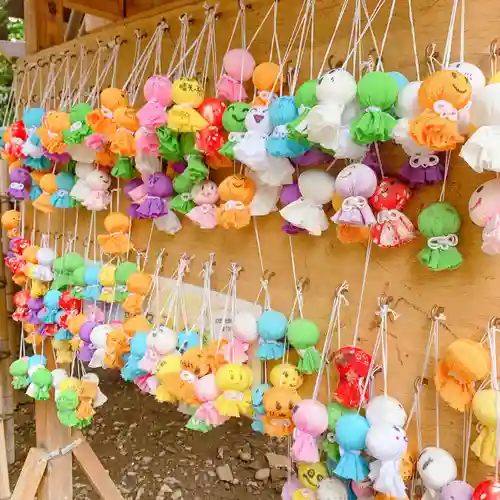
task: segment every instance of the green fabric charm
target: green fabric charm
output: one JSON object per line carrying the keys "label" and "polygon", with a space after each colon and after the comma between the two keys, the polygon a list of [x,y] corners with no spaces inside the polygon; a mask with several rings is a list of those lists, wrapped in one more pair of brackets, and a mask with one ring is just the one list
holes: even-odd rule
{"label": "green fabric charm", "polygon": [[305,374],[309,374],[318,373],[321,362],[321,357],[319,353],[315,347],[310,347],[301,352],[300,350],[299,354],[301,357],[298,362],[298,371]]}
{"label": "green fabric charm", "polygon": [[213,427],[207,423],[199,420],[194,416],[192,416],[187,422],[185,427],[188,429],[198,431],[204,433],[206,433],[210,431]]}
{"label": "green fabric charm", "polygon": [[17,390],[23,389],[28,387],[29,383],[28,374],[28,362],[24,359],[18,359],[11,364],[9,368],[9,374],[13,377],[12,384],[13,388]]}
{"label": "green fabric charm", "polygon": [[234,153],[234,147],[237,141],[233,141],[229,140],[228,141],[223,144],[223,145],[218,151],[220,154],[232,160],[235,160]]}
{"label": "green fabric charm", "polygon": [[202,181],[208,178],[209,170],[208,168],[199,157],[192,156],[188,158],[187,166],[182,175],[187,177],[194,184],[192,185],[198,184]]}
{"label": "green fabric charm", "polygon": [[41,367],[34,372],[32,376],[32,381],[36,388],[34,399],[37,400],[48,400],[50,397],[50,392],[52,384],[52,374],[47,368]]}
{"label": "green fabric charm", "polygon": [[[88,427],[92,422],[92,417],[88,417],[90,418],[80,419],[82,420],[78,419],[78,421],[76,425],[76,428],[81,429]],[[75,415],[76,417],[76,412]]]}
{"label": "green fabric charm", "polygon": [[115,301],[121,303],[128,297],[129,293],[127,288],[126,283],[130,275],[137,271],[137,266],[135,263],[126,261],[122,263],[117,266],[115,273],[115,281],[116,285],[115,290]]}
{"label": "green fabric charm", "polygon": [[351,413],[355,413],[357,409],[349,408],[343,406],[337,402],[331,402],[327,404],[328,422],[328,430],[335,433],[337,421],[344,415]]}
{"label": "green fabric charm", "polygon": [[70,128],[62,132],[65,144],[72,145],[82,144],[84,138],[92,134],[92,129],[86,124],[86,117],[92,110],[91,106],[85,103],[80,103],[72,107],[69,114],[69,117],[72,124]]}
{"label": "green fabric charm", "polygon": [[340,459],[339,445],[335,440],[334,434],[329,433],[322,443],[322,448],[325,453],[329,459],[338,462]]}
{"label": "green fabric charm", "polygon": [[418,228],[421,233],[428,238],[427,247],[420,251],[418,255],[419,261],[434,271],[438,271],[457,268],[463,263],[463,257],[456,247],[458,243],[458,235],[461,225],[461,219],[459,214],[455,208],[446,201],[434,203],[423,209],[418,218]]}
{"label": "green fabric charm", "polygon": [[320,331],[318,327],[313,321],[304,318],[300,318],[291,322],[288,327],[287,334],[289,342],[298,352],[301,357],[297,369],[303,373],[314,373],[318,371],[320,363],[320,355],[313,346],[320,340]]}
{"label": "green fabric charm", "polygon": [[351,124],[351,135],[354,141],[360,144],[367,144],[386,141],[391,138],[392,130],[396,123],[396,119],[387,112],[396,102],[398,95],[399,88],[394,78],[387,73],[374,71],[367,73],[358,81],[357,92],[359,101],[362,107],[367,108]]}
{"label": "green fabric charm", "polygon": [[181,174],[174,178],[173,183],[173,187],[176,193],[189,193],[191,190],[194,184],[188,177]]}
{"label": "green fabric charm", "polygon": [[135,171],[133,159],[131,157],[120,155],[117,160],[116,163],[112,169],[111,174],[115,177],[122,179],[133,179],[135,176]]}
{"label": "green fabric charm", "polygon": [[222,120],[222,124],[225,130],[230,133],[233,132],[238,132],[240,133],[248,131],[245,124],[245,118],[247,114],[250,109],[250,104],[243,102],[234,102],[236,103],[231,103],[223,114]]}
{"label": "green fabric charm", "polygon": [[172,161],[179,161],[183,159],[183,157],[179,140],[178,134],[171,131],[166,125],[163,125],[156,129],[157,136],[159,143],[159,151],[162,156],[167,160]]}
{"label": "green fabric charm", "polygon": [[195,133],[184,133],[180,135],[180,146],[183,157],[194,156],[201,157],[201,152],[197,149],[195,141]]}
{"label": "green fabric charm", "polygon": [[189,212],[196,206],[192,199],[191,195],[188,193],[177,194],[177,196],[172,197],[169,207],[173,210],[183,215],[185,215]]}
{"label": "green fabric charm", "polygon": [[68,427],[76,427],[79,422],[76,412],[79,404],[79,400],[78,396],[76,392],[70,390],[66,390],[61,392],[57,398],[56,401],[57,414],[58,418],[62,424]]}
{"label": "green fabric charm", "polygon": [[55,274],[55,278],[51,286],[51,290],[60,290],[73,284],[73,272],[78,268],[84,265],[84,260],[82,256],[75,252],[71,252],[54,260],[53,265],[53,269]]}
{"label": "green fabric charm", "polygon": [[317,85],[317,80],[310,80],[303,83],[297,90],[295,97],[295,103],[299,111],[299,113],[303,113],[304,110],[309,109],[316,105],[317,105],[316,89]]}
{"label": "green fabric charm", "polygon": [[303,113],[298,116],[295,120],[293,120],[287,124],[288,138],[298,142],[305,146],[309,146],[312,144],[307,138],[307,117],[309,113],[310,109],[306,109]]}
{"label": "green fabric charm", "polygon": [[87,284],[84,278],[85,276],[85,265],[83,265],[74,270],[71,278],[73,286],[70,293],[71,296],[78,299],[83,299],[84,291]]}

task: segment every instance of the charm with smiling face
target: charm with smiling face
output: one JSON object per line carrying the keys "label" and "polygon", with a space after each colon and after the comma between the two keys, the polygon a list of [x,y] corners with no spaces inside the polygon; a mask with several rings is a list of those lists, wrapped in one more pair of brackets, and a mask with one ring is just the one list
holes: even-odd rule
{"label": "charm with smiling face", "polygon": [[250,390],[253,380],[253,375],[250,369],[247,365],[230,363],[221,367],[216,374],[216,382],[218,387],[222,392],[215,402],[214,406],[221,415],[227,417],[239,417],[241,414],[246,415],[250,415],[252,411],[252,395]]}
{"label": "charm with smiling face", "polygon": [[270,382],[276,387],[284,387],[289,388],[295,390],[299,389],[303,383],[303,377],[299,372],[296,366],[288,363],[284,363],[273,367],[270,373],[269,378]]}
{"label": "charm with smiling face", "polygon": [[457,466],[453,457],[445,450],[441,448],[429,447],[423,450],[417,461],[417,470],[426,488],[432,490],[437,491],[447,484],[456,479],[457,473]]}
{"label": "charm with smiling face", "polygon": [[469,201],[469,215],[473,223],[481,227],[485,227],[488,222],[496,215],[500,213],[500,179],[496,178],[486,182],[478,187],[472,194]]}
{"label": "charm with smiling face", "polygon": [[323,462],[319,462],[314,464],[306,463],[300,463],[298,466],[298,478],[301,484],[305,487],[315,492],[319,487],[321,482],[329,476],[326,466]]}

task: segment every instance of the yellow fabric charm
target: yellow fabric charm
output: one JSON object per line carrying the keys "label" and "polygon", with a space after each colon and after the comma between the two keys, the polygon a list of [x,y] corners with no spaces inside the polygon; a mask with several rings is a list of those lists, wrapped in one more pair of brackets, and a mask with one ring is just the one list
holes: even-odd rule
{"label": "yellow fabric charm", "polygon": [[172,97],[174,104],[168,111],[168,126],[170,130],[183,133],[192,132],[196,132],[208,126],[208,121],[199,113],[194,109],[199,107],[204,99],[204,91],[200,83],[194,78],[183,77],[173,82],[172,91]]}
{"label": "yellow fabric charm", "polygon": [[135,109],[127,107],[120,107],[114,111],[114,118],[117,128],[116,132],[111,139],[110,148],[111,152],[124,156],[133,157],[136,153],[136,147],[135,132],[139,129],[140,125],[139,120],[137,119]]}
{"label": "yellow fabric charm", "polygon": [[251,393],[250,388],[253,381],[253,373],[247,365],[229,363],[220,368],[216,375],[216,383],[222,393],[215,401],[214,406],[219,411],[220,415],[228,417],[239,417],[242,415],[251,416],[253,411],[252,408]]}
{"label": "yellow fabric charm", "polygon": [[98,278],[99,282],[102,286],[102,291],[100,295],[99,300],[108,303],[113,303],[115,294],[115,286],[116,282],[115,279],[116,265],[107,263],[101,269],[98,274]]}
{"label": "yellow fabric charm", "polygon": [[472,401],[472,410],[478,421],[483,427],[475,441],[471,446],[471,449],[483,464],[494,467],[496,462],[495,458],[496,454],[496,430],[497,416],[495,394],[494,389],[486,389],[476,393]]}
{"label": "yellow fabric charm", "polygon": [[175,403],[177,400],[173,393],[168,389],[168,381],[171,376],[180,376],[181,368],[181,356],[178,354],[173,354],[167,356],[158,363],[157,368],[156,377],[159,383],[154,392],[157,401]]}
{"label": "yellow fabric charm", "polygon": [[76,414],[79,420],[87,419],[91,417],[96,413],[93,407],[93,402],[97,396],[98,390],[98,385],[96,382],[89,380],[82,380],[80,384],[79,399],[80,403],[77,409]]}
{"label": "yellow fabric charm", "polygon": [[122,358],[123,355],[131,350],[128,341],[129,337],[122,328],[118,328],[111,331],[106,338],[106,350],[104,358],[104,364],[111,369],[115,368],[120,369],[124,366],[124,362]]}
{"label": "yellow fabric charm", "polygon": [[73,354],[72,347],[70,342],[65,340],[60,340],[52,339],[52,345],[55,351],[57,364],[68,364],[72,363],[73,359]]}

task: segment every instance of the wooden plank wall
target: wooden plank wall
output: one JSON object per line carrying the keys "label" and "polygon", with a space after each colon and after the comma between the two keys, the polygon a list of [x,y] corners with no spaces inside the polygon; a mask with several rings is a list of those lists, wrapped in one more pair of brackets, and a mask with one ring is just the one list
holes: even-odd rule
{"label": "wooden plank wall", "polygon": [[[379,295],[384,291],[393,296],[400,319],[390,324],[389,391],[410,409],[415,378],[421,370],[429,327],[428,314],[436,302],[445,308],[447,320],[440,337],[440,352],[457,337],[481,339],[490,315],[500,314],[500,260],[480,253],[481,231],[468,219],[467,204],[471,192],[491,176],[475,174],[454,155],[447,190],[447,199],[455,205],[463,216],[459,247],[465,258],[463,266],[457,271],[434,274],[419,264],[415,256],[426,243],[422,237],[402,249],[386,250],[374,248],[370,262],[361,321],[360,344],[371,351],[377,330],[374,313]],[[343,342],[351,343],[363,273],[365,247],[361,245],[345,246],[338,241],[333,226],[321,237],[296,236],[292,240],[298,276],[308,277],[311,283],[305,294],[305,313],[326,331],[334,289],[343,279],[350,283],[349,307],[342,312]],[[155,256],[162,246],[168,250],[166,273],[171,273],[181,252],[197,255],[189,280],[198,284],[201,262],[211,251],[216,253],[217,266],[213,283],[218,290],[227,282],[229,262],[236,261],[245,267],[237,285],[241,298],[253,300],[258,292],[261,270],[253,227],[237,231],[219,229],[204,232],[184,220],[184,229],[173,238],[155,231],[151,253]],[[111,40],[117,35],[127,42],[122,48],[118,66],[118,84],[123,83],[129,75],[134,47],[134,30],[140,28],[150,35],[163,17],[170,23],[170,34],[165,35],[163,68],[168,67],[172,46],[179,33],[179,14],[192,14],[192,34],[197,33],[203,22],[202,2],[179,2],[170,3],[170,11],[163,7],[117,24],[101,32],[38,54],[33,60],[76,48],[82,43],[94,48],[97,36],[102,40]],[[288,314],[293,303],[294,293],[288,238],[280,230],[281,220],[278,214],[258,219],[264,266],[276,273],[270,284],[273,306]],[[500,17],[486,15],[495,10],[496,0],[476,0],[467,2],[466,31],[466,60],[480,65],[489,77],[489,48],[491,40],[500,35]],[[414,0],[414,15],[421,71],[426,74],[425,47],[434,41],[442,54],[452,0]],[[407,3],[398,1],[383,59],[386,70],[401,70],[412,80],[415,76]],[[314,51],[315,71],[317,71],[340,10],[339,0],[317,0]],[[442,403],[440,412],[441,444],[453,453],[459,462],[462,455],[462,417]],[[217,54],[221,60],[237,10],[237,3],[221,1],[219,7],[221,15],[217,22]],[[281,2],[277,25],[281,46],[285,47],[301,6],[298,0]],[[424,444],[431,445],[435,443],[435,411],[434,392],[432,386],[423,392],[423,424]],[[348,8],[332,51],[334,62],[345,58],[352,18],[352,8]],[[407,211],[414,221],[422,207],[438,199],[440,187],[428,187],[413,196]],[[250,49],[258,62],[268,60],[272,27],[270,19]],[[271,2],[254,1],[247,14],[248,39],[261,21]],[[396,172],[405,158],[392,144],[381,147],[386,172]],[[492,473],[472,458],[468,478],[475,483]],[[150,222],[138,221],[133,224],[133,240],[143,243],[149,235]],[[387,22],[390,1],[374,23],[374,30],[380,41]],[[80,211],[80,246],[88,231],[88,214]],[[458,58],[458,28],[456,29],[452,60]],[[68,213],[65,219],[66,228],[73,227],[74,214]],[[363,45],[365,54],[373,47],[367,36]],[[47,224],[47,216],[39,215],[38,228]],[[309,67],[305,64],[300,79],[309,78]],[[369,0],[369,11],[376,3]],[[313,380],[306,385],[310,391]],[[238,34],[234,46],[240,43]],[[296,48],[291,58],[295,60]]]}

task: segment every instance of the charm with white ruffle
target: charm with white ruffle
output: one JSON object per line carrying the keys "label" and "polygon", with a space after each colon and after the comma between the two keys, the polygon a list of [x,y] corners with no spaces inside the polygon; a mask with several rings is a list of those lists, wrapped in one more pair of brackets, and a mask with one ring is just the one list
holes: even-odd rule
{"label": "charm with white ruffle", "polygon": [[479,173],[486,171],[500,172],[500,126],[483,126],[476,130],[462,147],[459,155],[473,170]]}

